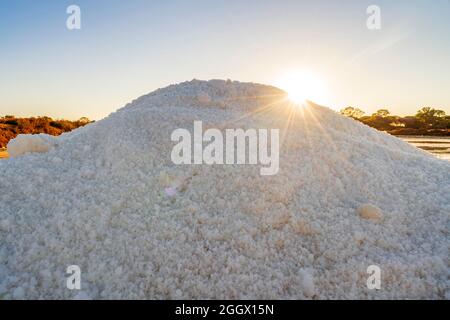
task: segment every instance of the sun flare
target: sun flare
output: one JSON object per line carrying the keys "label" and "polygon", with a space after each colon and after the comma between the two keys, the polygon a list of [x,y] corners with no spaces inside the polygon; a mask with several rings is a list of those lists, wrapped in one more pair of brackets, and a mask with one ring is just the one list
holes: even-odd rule
{"label": "sun flare", "polygon": [[303,71],[301,72],[293,72],[283,75],[276,83],[277,86],[288,93],[288,98],[296,104],[304,104],[308,100],[312,101],[316,103],[325,105],[329,103],[327,90],[323,81],[316,75],[310,72]]}

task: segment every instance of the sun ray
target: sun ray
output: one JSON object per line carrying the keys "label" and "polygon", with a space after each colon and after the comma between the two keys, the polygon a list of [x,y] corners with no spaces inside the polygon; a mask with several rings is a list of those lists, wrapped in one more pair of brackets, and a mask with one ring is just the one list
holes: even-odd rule
{"label": "sun ray", "polygon": [[320,121],[319,121],[314,113],[314,112],[313,108],[308,108],[307,107],[306,112],[308,112],[310,116],[312,121],[316,124],[316,128],[317,128],[321,131],[322,135],[327,141],[329,145],[333,150],[334,154],[345,163],[349,165],[351,164],[347,156],[338,148],[333,140],[330,136],[326,128],[324,128]]}
{"label": "sun ray", "polygon": [[[269,97],[273,97],[273,101],[270,102],[266,104],[260,106],[250,111],[245,113],[241,116],[232,119],[228,121],[223,122],[222,125],[224,128],[229,125],[236,122],[241,121],[252,116],[265,114],[272,111],[276,109],[276,107],[282,103],[284,101],[286,101],[286,96],[285,96],[274,95]],[[279,99],[276,98],[279,97]]]}

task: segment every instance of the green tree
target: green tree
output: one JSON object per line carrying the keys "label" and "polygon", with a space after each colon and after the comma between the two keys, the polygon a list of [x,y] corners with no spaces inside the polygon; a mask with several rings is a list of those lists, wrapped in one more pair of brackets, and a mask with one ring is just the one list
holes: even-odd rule
{"label": "green tree", "polygon": [[417,111],[416,116],[418,118],[424,119],[428,119],[436,117],[445,117],[446,113],[442,110],[435,109],[430,107],[423,107],[423,108]]}
{"label": "green tree", "polygon": [[340,113],[345,116],[355,118],[357,119],[361,117],[366,113],[358,108],[355,108],[350,106],[340,110]]}
{"label": "green tree", "polygon": [[446,115],[444,111],[442,110],[436,109],[429,107],[423,107],[422,109],[418,110],[415,117],[426,127],[432,127],[438,129],[442,129],[446,128],[447,124],[446,123]]}
{"label": "green tree", "polygon": [[389,116],[390,114],[389,110],[385,109],[380,109],[376,111],[372,116],[376,116],[383,117],[383,118]]}
{"label": "green tree", "polygon": [[78,121],[82,123],[87,123],[92,122],[88,119],[90,118],[85,117],[81,117]]}

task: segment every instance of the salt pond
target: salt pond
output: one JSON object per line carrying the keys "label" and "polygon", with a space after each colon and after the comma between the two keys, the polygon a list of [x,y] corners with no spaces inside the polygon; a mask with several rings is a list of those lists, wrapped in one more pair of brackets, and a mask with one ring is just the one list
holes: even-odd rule
{"label": "salt pond", "polygon": [[446,160],[450,160],[450,137],[428,136],[399,136],[397,137],[415,146],[431,153],[437,157]]}

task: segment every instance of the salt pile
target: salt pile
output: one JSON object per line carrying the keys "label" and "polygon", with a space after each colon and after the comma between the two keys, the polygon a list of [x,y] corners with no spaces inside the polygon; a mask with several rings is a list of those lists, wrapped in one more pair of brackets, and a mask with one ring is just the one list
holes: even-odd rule
{"label": "salt pile", "polygon": [[[177,299],[182,298],[314,299],[345,298],[377,299],[384,298],[449,298],[448,233],[450,206],[450,163],[440,160],[397,139],[311,103],[304,107],[293,106],[279,89],[263,85],[215,80],[206,82],[195,80],[155,91],[134,101],[105,119],[57,138],[46,153],[25,153],[22,143],[15,142],[22,156],[0,161],[0,297],[7,298]],[[261,176],[257,165],[173,165],[170,156],[174,143],[170,139],[171,132],[178,128],[192,129],[195,120],[202,120],[206,128],[280,128],[280,167],[277,175]],[[66,289],[66,267],[77,264],[81,269],[81,291]],[[381,268],[381,290],[369,290],[366,285],[370,264]]]}

